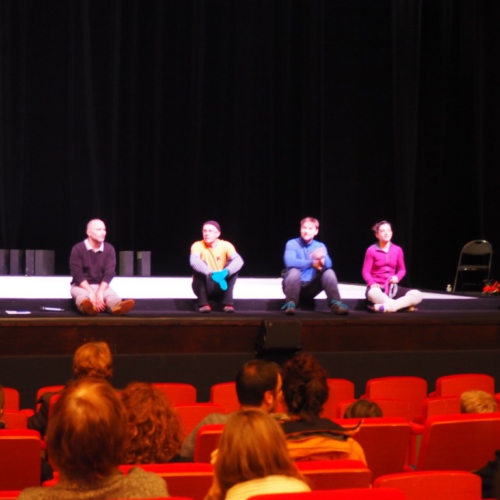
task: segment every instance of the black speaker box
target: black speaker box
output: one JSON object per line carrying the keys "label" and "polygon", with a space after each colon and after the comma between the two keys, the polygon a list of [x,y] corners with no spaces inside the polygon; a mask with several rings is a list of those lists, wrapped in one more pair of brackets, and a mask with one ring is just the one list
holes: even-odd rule
{"label": "black speaker box", "polygon": [[10,275],[24,275],[24,257],[25,255],[24,250],[14,249],[10,249]]}
{"label": "black speaker box", "polygon": [[119,276],[134,276],[134,251],[119,251]]}
{"label": "black speaker box", "polygon": [[148,277],[151,276],[151,251],[140,251],[136,253],[136,272],[137,276],[144,276]]}
{"label": "black speaker box", "polygon": [[23,273],[27,276],[33,276],[35,273],[35,250],[26,249],[25,254],[25,273]]}
{"label": "black speaker box", "polygon": [[301,337],[301,322],[298,320],[263,320],[256,346],[256,351],[271,350],[292,350],[296,351],[301,349],[302,344]]}
{"label": "black speaker box", "polygon": [[0,249],[0,275],[8,275],[10,270],[10,250],[6,249]]}
{"label": "black speaker box", "polygon": [[35,276],[49,276],[54,275],[55,251],[53,250],[35,250]]}

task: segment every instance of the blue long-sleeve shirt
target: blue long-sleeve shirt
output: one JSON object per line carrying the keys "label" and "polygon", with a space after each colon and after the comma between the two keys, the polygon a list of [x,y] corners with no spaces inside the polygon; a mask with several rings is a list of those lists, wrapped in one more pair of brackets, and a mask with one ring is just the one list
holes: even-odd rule
{"label": "blue long-sleeve shirt", "polygon": [[305,282],[312,281],[315,277],[318,271],[313,265],[313,259],[311,259],[310,255],[319,249],[323,249],[325,251],[324,264],[323,268],[328,269],[332,268],[332,261],[324,244],[314,239],[308,244],[300,237],[288,241],[285,248],[284,257],[284,263],[287,269],[296,268],[301,271],[301,281]]}

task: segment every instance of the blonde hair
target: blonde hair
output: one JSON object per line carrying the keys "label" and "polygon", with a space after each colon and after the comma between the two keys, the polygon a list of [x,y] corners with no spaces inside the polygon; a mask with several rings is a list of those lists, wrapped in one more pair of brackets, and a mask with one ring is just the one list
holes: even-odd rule
{"label": "blonde hair", "polygon": [[239,483],[272,475],[282,475],[299,479],[305,482],[304,478],[289,455],[283,430],[277,422],[268,414],[258,409],[236,411],[229,418],[222,434],[214,468],[214,484],[207,498],[214,500],[223,500],[230,488]]}
{"label": "blonde hair", "polygon": [[314,228],[319,229],[319,223],[318,219],[311,217],[307,217],[301,220],[300,228],[301,227],[307,222],[313,223],[312,224],[316,227]]}
{"label": "blonde hair", "polygon": [[74,355],[73,362],[73,373],[75,379],[86,377],[90,377],[106,379],[112,378],[113,370],[113,361],[111,352],[107,343],[102,341],[90,342],[84,344],[77,349]]}
{"label": "blonde hair", "polygon": [[498,412],[498,404],[493,395],[481,390],[470,390],[462,393],[460,399],[461,413],[481,413]]}

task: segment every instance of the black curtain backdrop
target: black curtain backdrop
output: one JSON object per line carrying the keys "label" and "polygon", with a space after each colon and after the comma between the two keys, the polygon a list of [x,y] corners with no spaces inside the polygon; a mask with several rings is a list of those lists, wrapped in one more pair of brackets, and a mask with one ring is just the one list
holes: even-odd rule
{"label": "black curtain backdrop", "polygon": [[405,284],[426,289],[443,289],[452,282],[460,248],[470,239],[485,238],[500,252],[498,185],[500,112],[499,33],[500,2],[493,0],[1,0],[0,5],[0,248],[56,249],[56,273],[67,275],[70,246],[84,238],[87,220],[101,217],[108,226],[108,239],[119,250],[152,250],[154,275],[188,276],[189,246],[201,236],[202,221],[215,218],[222,225],[222,236],[233,242],[246,261],[242,276],[279,276],[285,241],[298,235],[300,218],[310,215],[321,219],[319,239],[327,243],[340,281],[359,283],[364,252],[374,239],[369,228],[379,219],[393,221],[394,241],[404,247],[409,272]]}

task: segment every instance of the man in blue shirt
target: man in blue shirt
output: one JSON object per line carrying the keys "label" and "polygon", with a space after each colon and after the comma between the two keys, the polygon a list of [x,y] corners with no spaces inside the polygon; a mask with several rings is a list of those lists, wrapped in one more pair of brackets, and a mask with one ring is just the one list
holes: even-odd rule
{"label": "man in blue shirt", "polygon": [[283,307],[286,315],[294,315],[300,299],[311,300],[322,291],[325,291],[331,311],[336,314],[343,315],[348,314],[348,306],[341,302],[337,278],[332,268],[332,262],[325,245],[313,238],[318,234],[319,226],[319,221],[311,216],[301,220],[300,237],[288,241],[285,248],[284,259],[286,270],[282,285],[287,302]]}

